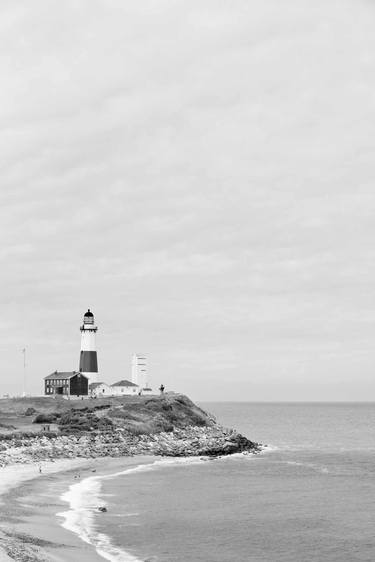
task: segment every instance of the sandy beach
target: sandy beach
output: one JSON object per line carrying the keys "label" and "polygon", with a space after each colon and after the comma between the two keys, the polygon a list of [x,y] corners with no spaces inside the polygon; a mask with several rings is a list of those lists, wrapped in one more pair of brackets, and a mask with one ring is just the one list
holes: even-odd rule
{"label": "sandy beach", "polygon": [[78,559],[83,562],[102,561],[103,557],[98,555],[94,547],[84,542],[76,535],[61,526],[62,519],[56,514],[67,510],[67,504],[60,499],[61,494],[67,491],[69,486],[88,476],[107,474],[142,464],[154,462],[154,457],[134,457],[87,459],[61,459],[56,461],[6,467],[0,470],[0,503],[1,507],[0,524],[0,562],[13,560],[29,562],[72,562]]}

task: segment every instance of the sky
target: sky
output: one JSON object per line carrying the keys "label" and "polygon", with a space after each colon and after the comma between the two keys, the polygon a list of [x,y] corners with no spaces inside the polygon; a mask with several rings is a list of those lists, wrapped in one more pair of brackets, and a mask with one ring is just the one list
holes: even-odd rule
{"label": "sky", "polygon": [[0,1],[0,394],[20,394],[23,389],[23,347],[26,351],[27,393],[42,393],[43,377],[54,371],[78,370],[82,316],[88,307],[95,313],[100,379],[108,383],[130,377],[131,354],[146,353],[152,386],[185,393],[196,400],[373,400],[375,396],[375,135],[375,4],[368,0],[226,0],[66,0]]}

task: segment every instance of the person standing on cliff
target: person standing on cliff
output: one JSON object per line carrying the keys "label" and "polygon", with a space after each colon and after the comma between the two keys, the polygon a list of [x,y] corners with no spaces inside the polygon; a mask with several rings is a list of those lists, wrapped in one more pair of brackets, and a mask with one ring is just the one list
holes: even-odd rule
{"label": "person standing on cliff", "polygon": [[163,384],[161,384],[160,388],[159,386],[160,394],[163,395],[164,393],[165,388]]}

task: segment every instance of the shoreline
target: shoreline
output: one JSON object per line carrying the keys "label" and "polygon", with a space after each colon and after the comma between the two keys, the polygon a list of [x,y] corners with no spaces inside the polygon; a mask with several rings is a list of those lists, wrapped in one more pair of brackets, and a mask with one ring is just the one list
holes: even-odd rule
{"label": "shoreline", "polygon": [[63,527],[63,520],[59,521],[58,513],[66,512],[71,508],[60,496],[67,493],[72,485],[79,482],[78,473],[83,481],[94,474],[99,477],[154,462],[158,457],[140,456],[133,457],[90,459],[63,459],[53,462],[42,462],[42,474],[39,473],[39,463],[23,465],[15,471],[13,467],[0,468],[0,501],[1,505],[0,528],[0,562],[24,560],[31,562],[74,562],[78,559],[82,562],[96,562],[105,559],[97,553],[95,546],[84,542],[78,535]]}
{"label": "shoreline", "polygon": [[163,457],[177,457],[222,456],[246,451],[255,454],[261,451],[262,446],[251,441],[234,430],[226,429],[216,424],[212,426],[189,426],[183,429],[177,428],[170,432],[161,432],[135,435],[124,432],[122,430],[89,432],[85,431],[60,435],[56,433],[8,436],[0,441],[0,469],[9,465],[25,464],[46,461],[54,462],[60,459],[92,459],[112,457],[119,458],[143,455],[149,455]]}
{"label": "shoreline", "polygon": [[[117,549],[117,557],[112,556],[116,549],[111,543],[110,537],[102,536],[100,545],[90,521],[99,505],[92,500],[100,499],[100,505],[106,505],[100,497],[100,484],[97,496],[87,483],[105,479],[132,472],[153,470],[154,466],[160,467],[209,461],[211,457],[167,457],[138,455],[133,457],[84,459],[62,459],[0,468],[0,562],[24,561],[31,562],[74,562],[78,559],[82,562],[97,562],[117,559],[129,562],[139,562],[138,558],[126,551]],[[83,529],[87,534],[82,533],[82,512],[85,516],[87,524]],[[241,453],[216,458],[227,459],[249,453]],[[91,500],[82,502],[82,494],[86,492]],[[40,474],[39,464],[43,470]]]}
{"label": "shoreline", "polygon": [[[92,483],[111,475],[132,472],[139,467],[143,470],[150,470],[146,465],[152,464],[163,465],[211,458],[230,457],[236,454],[256,454],[261,452],[262,446],[248,439],[233,429],[224,428],[211,416],[199,408],[185,396],[174,394],[144,399],[139,398],[108,404],[75,404],[76,408],[64,402],[43,403],[44,413],[39,413],[33,421],[59,420],[55,430],[29,431],[7,431],[0,436],[0,561],[9,559],[24,562],[54,562],[77,561],[77,553],[82,562],[107,559],[136,561],[135,557],[124,551],[113,557],[109,537],[105,537],[107,555],[99,555],[98,537],[93,526],[99,505],[90,503],[90,492],[83,493],[79,482]],[[4,419],[14,421],[12,417],[23,423],[28,414],[24,404],[16,402],[7,403],[8,412]],[[76,519],[76,528],[66,520],[59,525],[58,514]],[[29,402],[34,416],[42,407],[34,401]],[[91,471],[97,473],[90,482]],[[83,521],[88,524],[85,532]],[[17,429],[12,423],[9,428]]]}
{"label": "shoreline", "polygon": [[[60,473],[78,468],[84,464],[84,460],[78,460],[60,459],[57,461],[44,461],[25,464],[9,464],[0,468],[0,504],[2,513],[7,510],[7,503],[12,500],[15,491],[25,484],[36,480],[48,475]],[[8,555],[10,539],[7,535],[7,528],[3,521],[3,514],[0,518],[0,562],[14,560]]]}

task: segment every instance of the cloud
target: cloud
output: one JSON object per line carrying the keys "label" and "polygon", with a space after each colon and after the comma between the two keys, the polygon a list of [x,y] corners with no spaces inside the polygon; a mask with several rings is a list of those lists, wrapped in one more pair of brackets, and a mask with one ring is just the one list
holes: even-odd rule
{"label": "cloud", "polygon": [[[325,398],[322,388],[328,369],[335,381],[343,374],[357,388],[360,371],[367,397],[372,357],[374,264],[373,123],[374,10],[371,2],[299,1],[257,3],[241,0],[234,6],[216,2],[154,0],[138,3],[123,1],[3,2],[0,8],[0,68],[3,86],[0,93],[0,231],[2,367],[7,374],[4,391],[17,391],[22,375],[22,359],[17,350],[28,346],[30,388],[39,390],[41,377],[57,368],[77,368],[80,317],[88,305],[95,311],[99,325],[100,364],[104,378],[112,382],[111,372],[130,371],[122,358],[141,348],[151,356],[155,388],[162,378],[166,385],[200,396],[218,398],[260,397]],[[228,397],[224,391],[226,379],[234,380],[235,391]],[[327,398],[335,398],[333,385]]]}

